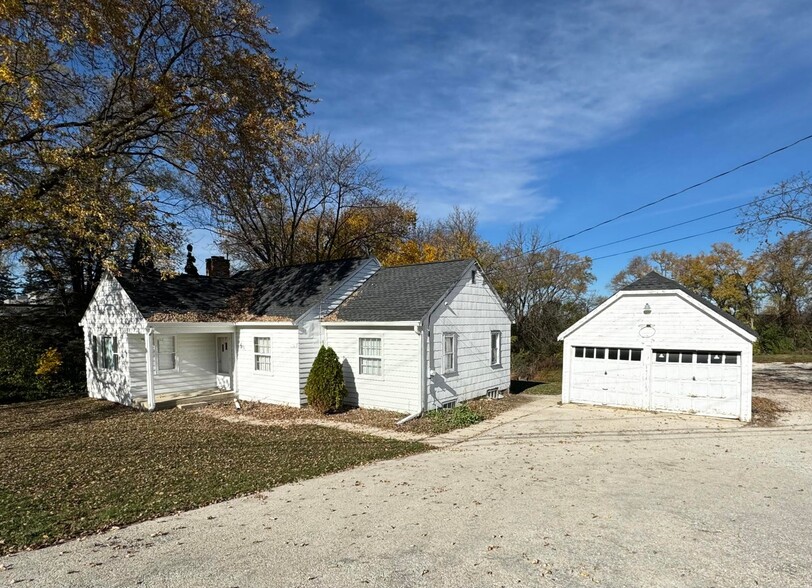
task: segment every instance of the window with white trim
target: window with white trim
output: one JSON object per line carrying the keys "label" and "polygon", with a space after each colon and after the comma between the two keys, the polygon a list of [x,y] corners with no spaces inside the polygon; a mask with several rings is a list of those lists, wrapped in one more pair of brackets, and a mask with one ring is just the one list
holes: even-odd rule
{"label": "window with white trim", "polygon": [[491,331],[491,345],[490,350],[491,366],[501,365],[501,331]]}
{"label": "window with white trim", "polygon": [[93,364],[96,368],[108,370],[117,370],[119,365],[118,340],[116,336],[102,336],[98,337],[94,335],[92,338],[92,352]]}
{"label": "window with white trim", "polygon": [[157,371],[171,371],[175,370],[177,366],[176,347],[176,343],[175,336],[158,336],[155,338]]}
{"label": "window with white trim", "polygon": [[254,367],[255,371],[266,372],[270,372],[272,364],[271,359],[271,337],[254,337]]}
{"label": "window with white trim", "polygon": [[453,333],[445,333],[443,337],[443,357],[444,355],[443,366],[444,373],[452,373],[456,371],[457,365],[457,336]]}
{"label": "window with white trim", "polygon": [[359,338],[359,373],[365,375],[382,376],[382,340],[379,338]]}

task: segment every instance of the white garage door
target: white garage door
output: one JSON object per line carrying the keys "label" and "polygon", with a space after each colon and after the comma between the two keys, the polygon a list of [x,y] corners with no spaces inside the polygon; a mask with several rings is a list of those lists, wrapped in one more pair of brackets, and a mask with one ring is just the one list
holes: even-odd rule
{"label": "white garage door", "polygon": [[651,384],[651,408],[655,410],[663,410],[698,413],[725,416],[738,416],[740,409],[741,375],[741,356],[739,352],[717,351],[654,350]]}
{"label": "white garage door", "polygon": [[572,348],[574,355],[572,359],[570,395],[571,401],[607,405],[646,408],[648,399],[645,384],[645,372],[641,358],[642,350],[629,348],[579,347]]}

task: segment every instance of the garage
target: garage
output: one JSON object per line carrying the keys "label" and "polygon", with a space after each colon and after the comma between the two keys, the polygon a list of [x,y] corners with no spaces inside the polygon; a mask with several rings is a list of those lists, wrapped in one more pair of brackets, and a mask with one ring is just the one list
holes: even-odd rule
{"label": "garage", "polygon": [[739,419],[748,422],[751,417],[752,346],[758,337],[749,327],[674,281],[652,272],[618,292],[559,336],[564,343],[562,402],[590,404],[687,413]]}

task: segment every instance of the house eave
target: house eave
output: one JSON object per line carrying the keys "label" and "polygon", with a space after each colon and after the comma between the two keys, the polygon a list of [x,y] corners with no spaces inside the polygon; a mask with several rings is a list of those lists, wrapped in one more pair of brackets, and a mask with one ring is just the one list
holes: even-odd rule
{"label": "house eave", "polygon": [[348,327],[346,328],[361,327],[385,328],[388,327],[415,327],[420,325],[421,321],[417,320],[399,321],[343,321],[335,320],[322,322],[323,327],[327,328]]}

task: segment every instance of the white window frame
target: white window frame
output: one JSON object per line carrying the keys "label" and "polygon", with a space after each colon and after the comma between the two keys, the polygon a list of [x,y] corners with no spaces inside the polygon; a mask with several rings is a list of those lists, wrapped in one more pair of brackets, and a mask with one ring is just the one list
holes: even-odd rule
{"label": "white window frame", "polygon": [[[379,336],[362,336],[358,338],[358,370],[359,376],[370,378],[383,378],[384,374],[383,345],[384,347],[383,337]],[[363,352],[363,342],[366,340],[378,341],[380,352],[379,350],[379,355],[371,355]],[[378,360],[379,372],[378,374],[366,372],[364,371],[363,366],[364,360]]]}
{"label": "white window frame", "polygon": [[[155,355],[155,362],[156,372],[160,374],[175,372],[179,371],[179,367],[177,343],[177,339],[175,335],[157,335],[154,337]],[[172,342],[172,352],[160,351],[160,341],[170,339]],[[161,356],[165,356],[170,354],[172,358],[172,368],[161,368]]]}
{"label": "white window frame", "polygon": [[[91,345],[92,347],[92,359],[94,368],[107,371],[118,371],[119,367],[119,362],[118,337],[114,335],[92,335]],[[108,347],[106,341],[110,341],[109,354]]]}
{"label": "white window frame", "polygon": [[[450,332],[443,332],[443,339],[442,356],[443,374],[453,374],[457,373],[458,349],[458,337],[456,333]],[[452,342],[452,349],[450,354],[447,349],[447,342],[450,338]],[[449,356],[451,359],[451,364],[449,367]]]}
{"label": "white window frame", "polygon": [[[255,373],[264,374],[271,374],[273,370],[272,336],[255,336],[252,338],[253,348],[253,367]],[[259,366],[259,362],[260,358],[267,358],[267,369],[261,369]],[[261,340],[267,340],[267,349],[260,351],[258,341]]]}
{"label": "white window frame", "polygon": [[[502,361],[501,340],[502,334],[500,330],[492,330],[490,334],[490,365],[494,367],[501,366]],[[494,347],[494,336],[496,336],[496,344]]]}

